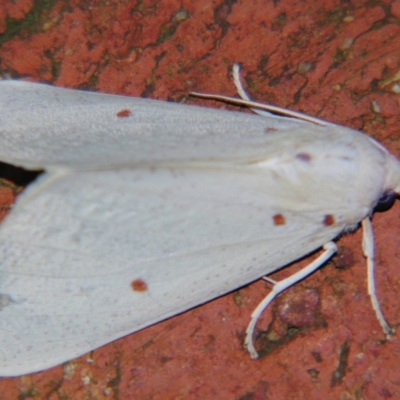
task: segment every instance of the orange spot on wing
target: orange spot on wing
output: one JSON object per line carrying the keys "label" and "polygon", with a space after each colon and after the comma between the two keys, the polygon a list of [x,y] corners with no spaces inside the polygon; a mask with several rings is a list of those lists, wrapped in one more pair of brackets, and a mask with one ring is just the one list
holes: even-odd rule
{"label": "orange spot on wing", "polygon": [[333,215],[329,214],[328,214],[324,216],[323,224],[326,226],[330,226],[334,224],[335,224],[335,219]]}
{"label": "orange spot on wing", "polygon": [[125,118],[130,116],[131,115],[131,111],[128,109],[123,109],[119,111],[116,114],[117,117],[121,118]]}
{"label": "orange spot on wing", "polygon": [[131,286],[134,292],[144,292],[148,290],[148,287],[145,281],[141,279],[136,279],[131,282]]}
{"label": "orange spot on wing", "polygon": [[277,214],[273,216],[273,219],[274,225],[285,225],[286,223],[285,217],[281,214]]}

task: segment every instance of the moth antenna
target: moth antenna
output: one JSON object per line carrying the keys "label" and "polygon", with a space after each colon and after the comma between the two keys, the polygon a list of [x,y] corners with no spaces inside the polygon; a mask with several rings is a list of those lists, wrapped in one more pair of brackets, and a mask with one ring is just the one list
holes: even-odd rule
{"label": "moth antenna", "polygon": [[393,331],[388,324],[385,319],[382,312],[376,295],[374,275],[374,238],[373,234],[372,225],[369,217],[367,217],[362,220],[363,235],[362,246],[363,252],[367,260],[368,289],[369,294],[371,299],[372,306],[376,314],[378,320],[388,340],[393,332]]}
{"label": "moth antenna", "polygon": [[[232,68],[232,72],[234,84],[236,88],[238,95],[244,100],[251,102],[252,100],[243,87],[240,77],[240,65],[236,63],[235,63]],[[257,114],[263,116],[271,117],[273,114],[267,111],[261,110],[255,108],[251,108],[252,111]]]}
{"label": "moth antenna", "polygon": [[226,102],[247,107],[251,109],[251,111],[261,116],[271,118],[278,118],[280,117],[273,114],[273,112],[282,116],[291,117],[300,120],[323,126],[331,125],[330,123],[320,119],[309,116],[305,114],[289,110],[279,107],[267,104],[259,103],[251,100],[242,86],[240,79],[239,67],[238,63],[233,65],[232,73],[235,86],[241,99],[238,99],[233,97],[195,92],[188,93],[192,96]]}

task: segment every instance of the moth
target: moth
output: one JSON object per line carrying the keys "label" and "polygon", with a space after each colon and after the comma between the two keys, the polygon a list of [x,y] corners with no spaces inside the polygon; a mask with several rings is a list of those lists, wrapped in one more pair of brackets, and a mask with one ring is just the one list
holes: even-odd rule
{"label": "moth", "polygon": [[375,311],[385,333],[390,335],[390,328],[382,314],[374,292],[373,273],[373,239],[370,217],[377,204],[393,201],[400,188],[400,162],[376,141],[360,132],[296,113],[251,102],[240,85],[238,68],[234,68],[235,82],[243,99],[236,103],[268,111],[260,115],[53,87],[42,84],[9,80],[0,82],[0,161],[29,170],[44,170],[43,174],[20,195],[15,206],[0,226],[0,376],[15,376],[46,369],[76,357],[114,340],[210,300],[271,273],[321,247],[325,251],[308,266],[288,279],[274,283],[272,291],[254,312],[247,332],[246,345],[252,357],[258,356],[252,340],[257,318],[273,297],[320,266],[336,252],[334,239],[343,232],[355,228],[361,221],[364,232],[363,247],[368,262],[369,290]]}

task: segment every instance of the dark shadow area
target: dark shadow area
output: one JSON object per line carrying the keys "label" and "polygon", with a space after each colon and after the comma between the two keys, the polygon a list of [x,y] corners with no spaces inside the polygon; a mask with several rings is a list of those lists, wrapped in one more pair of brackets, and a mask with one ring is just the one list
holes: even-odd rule
{"label": "dark shadow area", "polygon": [[27,170],[23,168],[0,162],[0,179],[4,179],[9,181],[15,184],[15,185],[24,187],[38,178],[38,176],[44,172],[43,170],[33,171]]}

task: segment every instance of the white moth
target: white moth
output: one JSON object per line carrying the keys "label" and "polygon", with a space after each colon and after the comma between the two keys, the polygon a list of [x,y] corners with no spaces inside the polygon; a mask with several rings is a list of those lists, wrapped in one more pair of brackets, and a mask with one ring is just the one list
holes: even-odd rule
{"label": "white moth", "polygon": [[[0,86],[0,161],[27,169],[43,169],[47,172],[27,188],[0,227],[0,376],[14,376],[42,370],[74,358],[109,342],[224,294],[276,270],[320,247],[325,249],[324,253],[298,274],[275,284],[271,293],[254,313],[247,332],[246,344],[253,358],[258,356],[252,344],[254,326],[260,313],[277,293],[315,270],[335,252],[334,238],[362,221],[364,232],[363,246],[369,265],[369,289],[379,321],[387,334],[391,331],[381,313],[373,289],[373,237],[369,218],[374,208],[386,194],[400,191],[400,163],[379,144],[362,133],[309,117],[291,118],[268,114],[261,116],[164,102],[64,89],[29,82],[1,81]],[[253,108],[260,104],[243,101]],[[242,97],[247,96],[239,86]]]}

